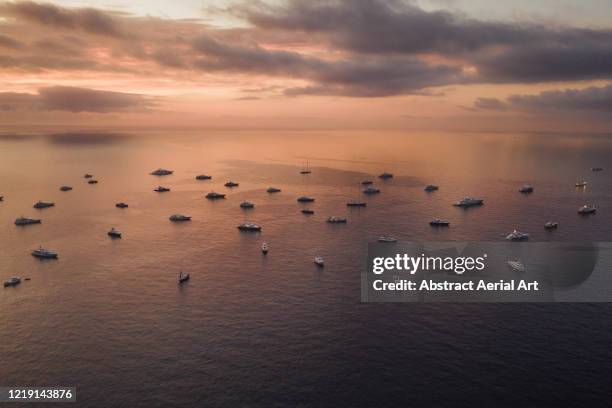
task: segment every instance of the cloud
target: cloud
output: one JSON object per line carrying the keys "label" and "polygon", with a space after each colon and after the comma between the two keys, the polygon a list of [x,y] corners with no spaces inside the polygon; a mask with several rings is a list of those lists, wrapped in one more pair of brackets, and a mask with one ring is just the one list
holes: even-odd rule
{"label": "cloud", "polygon": [[0,48],[2,47],[14,49],[21,49],[24,45],[19,41],[11,37],[4,35],[0,34]]}
{"label": "cloud", "polygon": [[510,109],[536,113],[555,112],[579,112],[604,113],[608,115],[612,114],[612,84],[601,87],[589,87],[581,89],[569,89],[563,90],[547,91],[531,95],[514,95],[510,96],[504,101],[494,98],[480,98],[475,101],[474,107],[483,110],[505,110]]}
{"label": "cloud", "polygon": [[23,110],[64,111],[76,113],[85,112],[92,112],[99,113],[144,110],[151,108],[154,104],[151,99],[141,95],[73,87],[56,86],[38,89],[38,94],[0,92],[0,110],[8,111]]}

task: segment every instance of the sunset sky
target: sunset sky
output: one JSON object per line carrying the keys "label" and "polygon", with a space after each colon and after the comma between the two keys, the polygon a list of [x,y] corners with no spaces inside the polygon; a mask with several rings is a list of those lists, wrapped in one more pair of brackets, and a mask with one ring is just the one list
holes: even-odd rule
{"label": "sunset sky", "polygon": [[482,0],[339,0],[335,1],[131,0],[68,0],[49,2],[0,2],[0,120],[4,129],[46,127],[183,127],[229,129],[380,129],[483,131],[557,131],[609,132],[612,126],[612,1],[522,0],[501,3]]}

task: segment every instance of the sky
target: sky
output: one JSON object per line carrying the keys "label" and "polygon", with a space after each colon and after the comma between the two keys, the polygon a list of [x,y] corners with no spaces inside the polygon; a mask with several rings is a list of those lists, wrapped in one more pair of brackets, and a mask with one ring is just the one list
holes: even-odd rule
{"label": "sky", "polygon": [[495,2],[480,0],[249,0],[170,1],[154,0],[66,0],[49,2],[0,1],[0,129],[60,127],[176,127],[230,129],[388,129],[505,132],[611,132],[612,123],[612,1],[522,0]]}

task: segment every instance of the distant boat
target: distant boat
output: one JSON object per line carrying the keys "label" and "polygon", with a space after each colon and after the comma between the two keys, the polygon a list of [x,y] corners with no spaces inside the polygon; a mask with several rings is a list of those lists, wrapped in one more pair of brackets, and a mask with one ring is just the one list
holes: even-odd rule
{"label": "distant boat", "polygon": [[234,181],[229,181],[223,185],[226,187],[231,188],[239,186],[239,183],[233,182]]}
{"label": "distant boat", "polygon": [[84,177],[85,179],[89,179],[93,177],[93,175],[89,174],[85,174]]}
{"label": "distant boat", "polygon": [[533,186],[526,184],[519,189],[519,192],[525,194],[529,194],[533,192],[534,190]]}
{"label": "distant boat", "polygon": [[122,233],[118,230],[113,227],[112,227],[110,231],[107,234],[112,238],[122,238]]}
{"label": "distant boat", "polygon": [[364,194],[369,195],[379,194],[380,193],[380,189],[371,186],[367,186],[363,191]]}
{"label": "distant boat", "polygon": [[605,170],[601,167],[593,167],[591,170],[594,172],[599,172]]}
{"label": "distant boat", "polygon": [[91,179],[93,180],[89,180],[88,183],[89,184],[97,184],[98,182],[97,180]]}
{"label": "distant boat", "polygon": [[516,230],[514,230],[514,231],[507,235],[506,238],[508,240],[515,241],[519,241],[526,240],[529,238],[529,234],[520,232]]}
{"label": "distant boat", "polygon": [[73,188],[71,186],[67,186],[65,185],[60,187],[60,191],[67,192],[67,191],[71,191]]}
{"label": "distant boat", "polygon": [[596,207],[587,205],[584,205],[578,209],[578,213],[583,215],[594,214],[596,213]]}
{"label": "distant boat", "polygon": [[437,191],[439,188],[439,186],[431,184],[428,185],[424,187],[424,191],[430,192],[435,191]]}
{"label": "distant boat", "polygon": [[352,200],[347,203],[348,208],[349,207],[366,207],[368,203],[360,201],[356,200]]}
{"label": "distant boat", "polygon": [[311,215],[315,213],[314,210],[308,209],[302,209],[301,211],[302,213],[307,215]]}
{"label": "distant boat", "polygon": [[206,175],[201,174],[203,175],[198,175],[194,178],[197,180],[208,180],[212,179],[212,176]]}
{"label": "distant boat", "polygon": [[587,181],[583,181],[575,183],[575,187],[586,187],[588,183]]}
{"label": "distant boat", "polygon": [[190,279],[190,275],[189,274],[182,271],[179,273],[179,277],[178,280],[179,284],[184,282]]}
{"label": "distant boat", "polygon": [[347,218],[335,216],[331,216],[325,221],[328,223],[347,223]]}
{"label": "distant boat", "polygon": [[298,198],[297,201],[301,203],[314,202],[315,200],[314,198],[306,196],[302,196]]}
{"label": "distant boat", "polygon": [[378,238],[378,242],[389,243],[397,242],[397,240],[395,237],[387,235],[383,235]]}
{"label": "distant boat", "polygon": [[225,199],[226,194],[222,194],[214,192],[209,192],[205,197],[208,199],[214,200],[217,199]]}
{"label": "distant boat", "polygon": [[454,206],[462,207],[464,208],[483,205],[484,201],[483,199],[470,197],[466,197],[461,200],[455,203],[454,202]]}
{"label": "distant boat", "polygon": [[171,189],[166,187],[160,186],[159,186],[153,190],[156,192],[169,192],[170,190]]}
{"label": "distant boat", "polygon": [[191,221],[192,218],[193,217],[180,214],[174,214],[169,217],[169,221],[178,222]]}
{"label": "distant boat", "polygon": [[324,267],[324,259],[320,256],[315,256],[314,258],[314,262],[317,266],[322,267]]}
{"label": "distant boat", "polygon": [[365,185],[369,185],[373,184],[373,181],[369,180],[364,180],[360,183],[365,186]]}
{"label": "distant boat", "polygon": [[511,261],[507,261],[508,266],[513,270],[519,272],[525,272],[526,270],[525,266],[524,265],[521,261],[517,260],[515,261],[509,260]]}
{"label": "distant boat", "polygon": [[307,160],[306,163],[305,169],[304,167],[300,172],[300,174],[311,174],[311,170],[309,168],[309,164]]}
{"label": "distant boat", "polygon": [[450,224],[450,222],[445,220],[437,219],[433,219],[435,220],[430,221],[430,225],[433,226],[449,226]]}
{"label": "distant boat", "polygon": [[160,176],[164,176],[173,174],[173,172],[174,171],[161,168],[158,169],[150,173],[151,175]]}
{"label": "distant boat", "polygon": [[268,253],[268,246],[266,242],[263,242],[261,246],[261,250],[264,255]]}
{"label": "distant boat", "polygon": [[47,202],[39,201],[33,205],[33,208],[40,209],[51,207],[55,206],[55,203],[51,202]]}
{"label": "distant boat", "polygon": [[33,250],[31,254],[36,257],[41,258],[45,258],[54,259],[58,258],[58,254],[55,252],[45,249],[41,246],[40,245],[38,249]]}
{"label": "distant boat", "polygon": [[281,192],[281,189],[273,187],[269,187],[266,191],[268,192],[266,193],[276,193]]}
{"label": "distant boat", "polygon": [[257,224],[252,222],[246,222],[241,224],[237,227],[237,228],[242,231],[253,232],[261,231],[262,227]]}
{"label": "distant boat", "polygon": [[23,226],[24,225],[36,224],[40,224],[42,220],[38,219],[33,219],[22,217],[20,217],[15,220],[15,225]]}
{"label": "distant boat", "polygon": [[118,208],[128,208],[128,204],[127,204],[123,202],[120,202],[115,204],[115,206]]}
{"label": "distant boat", "polygon": [[247,209],[251,209],[255,207],[255,204],[252,203],[248,201],[243,201],[245,202],[240,203],[240,208]]}
{"label": "distant boat", "polygon": [[384,172],[378,176],[379,178],[384,180],[393,178],[395,176],[392,173]]}
{"label": "distant boat", "polygon": [[21,283],[21,278],[19,277],[11,277],[4,282],[4,287],[7,287],[16,286]]}
{"label": "distant boat", "polygon": [[558,222],[549,221],[545,223],[544,226],[545,229],[554,229],[558,228],[559,224]]}

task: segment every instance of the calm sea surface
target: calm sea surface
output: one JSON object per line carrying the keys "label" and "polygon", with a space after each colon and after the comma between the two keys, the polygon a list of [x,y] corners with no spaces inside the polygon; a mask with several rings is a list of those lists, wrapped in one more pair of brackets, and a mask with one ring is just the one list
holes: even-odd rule
{"label": "calm sea surface", "polygon": [[[32,278],[17,287],[0,289],[0,386],[76,385],[78,407],[159,407],[182,406],[239,407],[530,406],[609,406],[612,365],[612,306],[604,304],[360,304],[360,275],[367,241],[389,233],[405,241],[466,240],[496,241],[515,228],[531,234],[531,241],[612,240],[612,138],[586,136],[353,133],[174,132],[144,133],[0,137],[0,243],[0,279],[15,275]],[[450,205],[467,194],[483,197],[486,205],[465,211]],[[40,244],[59,253],[59,260],[40,261],[29,254]],[[383,191],[379,196],[363,197],[359,182],[369,178]],[[261,234],[241,234],[235,227],[248,219],[263,226]],[[303,216],[296,197],[312,195],[315,215]],[[42,224],[18,228],[12,223],[19,216],[42,218]],[[596,216],[580,217],[575,210],[584,203],[598,206]],[[450,220],[451,228],[434,230],[427,222],[434,217]],[[355,197],[367,200],[368,208],[348,210],[344,204]],[[194,217],[190,223],[171,223],[167,218],[177,212]],[[346,225],[326,225],[325,219],[332,215],[349,217]],[[227,200],[209,201],[203,196],[211,191],[227,193]],[[38,199],[57,203],[53,208],[37,210],[31,207]],[[124,232],[122,240],[111,240],[105,233],[113,226]],[[148,174],[159,167],[175,170],[172,176],[156,177]],[[191,281],[179,287],[176,278],[181,269],[191,274]],[[542,226],[548,219],[560,222],[560,229],[548,233]],[[522,195],[516,191],[527,182],[536,188],[532,195]],[[319,271],[312,261],[315,254],[325,257],[326,267]],[[396,176],[385,183],[375,176],[387,170]],[[431,183],[441,186],[438,192],[425,193],[422,186]],[[238,208],[244,199],[256,203],[253,211]],[[99,184],[88,185],[83,174],[92,173]],[[265,240],[271,249],[265,258],[259,248]],[[213,180],[195,181],[195,175],[212,174]],[[231,179],[241,185],[231,190],[222,185]],[[266,194],[269,185],[283,189],[280,194]],[[312,175],[298,174],[308,160]],[[171,193],[152,192],[159,185],[170,187]],[[114,208],[119,200],[130,204],[126,210]],[[587,189],[575,189],[575,182],[588,181]],[[59,192],[60,185],[73,185],[74,191]],[[605,167],[605,172],[592,173],[592,166]]]}

